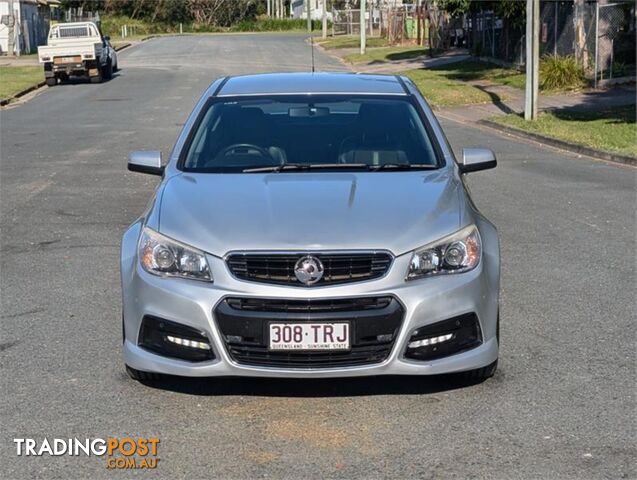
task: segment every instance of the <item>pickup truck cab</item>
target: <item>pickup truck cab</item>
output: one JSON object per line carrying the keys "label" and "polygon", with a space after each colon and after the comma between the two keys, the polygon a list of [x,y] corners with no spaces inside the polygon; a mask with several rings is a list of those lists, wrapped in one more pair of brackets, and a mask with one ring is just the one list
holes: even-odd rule
{"label": "pickup truck cab", "polygon": [[46,82],[50,86],[56,85],[58,80],[66,80],[70,75],[89,76],[91,83],[100,83],[104,78],[109,79],[118,68],[117,55],[111,45],[109,36],[102,36],[96,24],[92,22],[78,22],[58,24],[51,26],[48,37],[47,45],[38,47],[39,62],[43,64]]}

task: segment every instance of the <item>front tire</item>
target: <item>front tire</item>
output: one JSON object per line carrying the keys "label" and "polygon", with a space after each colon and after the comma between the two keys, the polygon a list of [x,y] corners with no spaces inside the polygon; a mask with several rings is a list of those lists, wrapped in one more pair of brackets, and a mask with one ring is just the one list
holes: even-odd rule
{"label": "front tire", "polygon": [[140,371],[126,365],[125,367],[127,373],[131,379],[141,382],[155,382],[161,379],[161,375],[157,373],[151,372]]}
{"label": "front tire", "polygon": [[90,83],[97,84],[102,83],[103,79],[102,71],[99,67],[98,70],[97,68],[98,74],[95,76],[90,77]]}
{"label": "front tire", "polygon": [[[498,363],[498,358],[493,363],[481,368],[461,373],[461,377],[468,382],[474,383],[478,383],[483,381],[489,378],[493,377],[497,369]],[[498,349],[500,345],[500,321],[499,312],[498,310],[496,329],[496,337],[498,344]]]}
{"label": "front tire", "polygon": [[113,72],[113,67],[111,61],[109,60],[105,66],[103,72],[103,76],[106,80],[110,80],[112,78]]}
{"label": "front tire", "polygon": [[52,87],[57,85],[57,78],[55,77],[47,77],[45,80],[46,84],[48,87]]}
{"label": "front tire", "polygon": [[477,369],[464,372],[460,374],[463,380],[469,383],[479,383],[493,377],[497,369],[498,363],[498,359],[492,363],[484,367]]}

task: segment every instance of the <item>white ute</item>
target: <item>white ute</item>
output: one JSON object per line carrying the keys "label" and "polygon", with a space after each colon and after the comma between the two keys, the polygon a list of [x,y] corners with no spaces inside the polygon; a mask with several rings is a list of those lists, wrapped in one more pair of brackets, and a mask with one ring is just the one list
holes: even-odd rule
{"label": "white ute", "polygon": [[109,36],[102,36],[96,24],[92,22],[78,22],[76,23],[66,23],[53,25],[50,29],[48,37],[47,45],[38,47],[39,62],[43,64],[46,82],[48,86],[55,86],[59,78],[62,82],[72,75],[89,76],[91,83],[99,83],[104,79],[109,79],[118,68],[116,51],[111,47]]}

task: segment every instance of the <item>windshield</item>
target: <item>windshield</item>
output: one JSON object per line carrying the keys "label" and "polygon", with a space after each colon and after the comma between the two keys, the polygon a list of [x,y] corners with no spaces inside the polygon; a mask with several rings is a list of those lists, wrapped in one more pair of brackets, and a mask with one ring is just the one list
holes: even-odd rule
{"label": "windshield", "polygon": [[417,111],[408,97],[398,97],[323,95],[303,96],[239,97],[218,100],[209,104],[193,135],[181,167],[186,171],[229,173],[272,168],[278,171],[287,171],[292,168],[343,168],[379,170],[384,167],[435,168],[438,164],[432,142]]}

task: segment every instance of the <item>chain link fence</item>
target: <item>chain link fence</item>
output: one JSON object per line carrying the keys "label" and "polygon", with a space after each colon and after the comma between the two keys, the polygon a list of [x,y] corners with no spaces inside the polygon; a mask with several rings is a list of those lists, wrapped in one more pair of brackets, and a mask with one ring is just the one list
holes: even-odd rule
{"label": "chain link fence", "polygon": [[[429,48],[432,55],[454,47],[468,48],[475,56],[488,58],[498,63],[520,67],[525,64],[525,18],[501,18],[495,11],[485,8],[493,3],[475,3],[479,6],[464,14],[453,17],[443,10],[438,9],[436,2],[405,4],[368,2],[369,10],[366,14],[365,23],[368,35],[386,37],[390,45],[417,45]],[[540,55],[573,56],[583,68],[587,76],[597,84],[599,80],[604,80],[627,76],[635,76],[636,33],[635,24],[635,0],[588,0],[584,1],[564,0],[545,0],[540,3]],[[333,35],[360,35],[360,11],[355,9],[333,11]]]}
{"label": "chain link fence", "polygon": [[[573,56],[584,69],[587,75],[594,81],[622,76],[635,76],[636,33],[635,28],[635,1],[621,1],[604,3],[595,1],[582,2],[566,1],[541,1],[540,22],[540,55]],[[467,45],[475,55],[494,59],[520,67],[525,64],[525,24],[514,19],[498,18],[494,12],[486,10],[474,12],[465,16],[464,26],[467,30]]]}
{"label": "chain link fence", "polygon": [[[371,36],[381,36],[387,38],[390,45],[418,45],[430,48],[433,53],[445,50],[452,46],[464,46],[464,33],[463,18],[453,18],[446,12],[437,8],[434,2],[426,7],[416,4],[405,4],[369,2],[365,20],[367,34]],[[360,9],[345,9],[332,11],[333,24],[332,35],[360,35]]]}
{"label": "chain link fence", "polygon": [[626,3],[619,2],[604,4],[595,3],[595,30],[594,73],[595,81],[631,75],[635,76],[635,54],[636,50],[635,31],[635,3],[632,4],[632,12]]}

